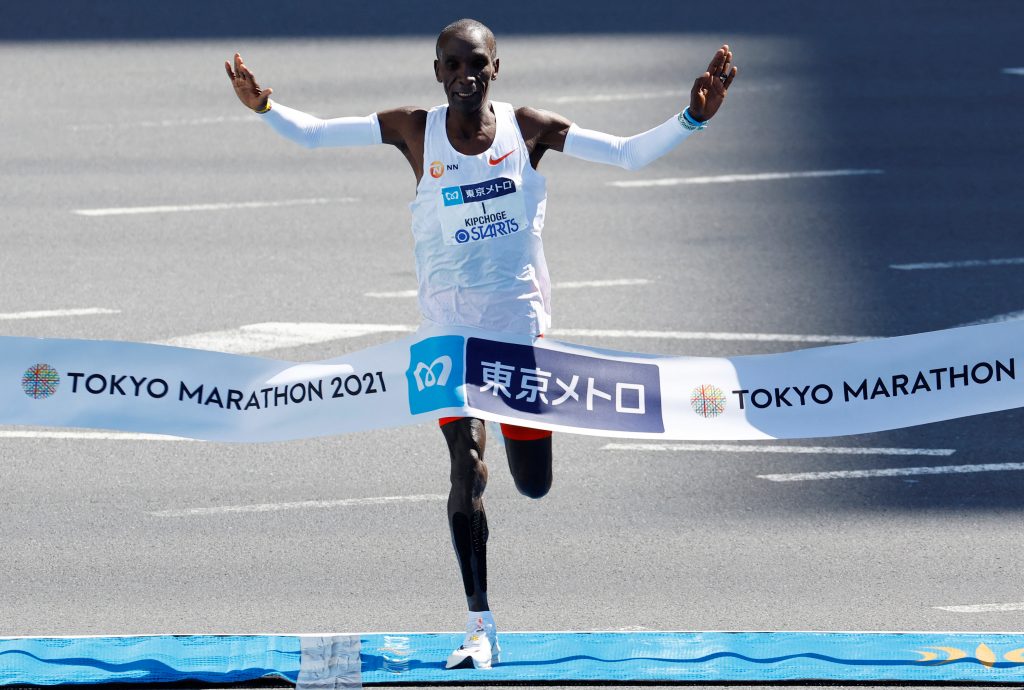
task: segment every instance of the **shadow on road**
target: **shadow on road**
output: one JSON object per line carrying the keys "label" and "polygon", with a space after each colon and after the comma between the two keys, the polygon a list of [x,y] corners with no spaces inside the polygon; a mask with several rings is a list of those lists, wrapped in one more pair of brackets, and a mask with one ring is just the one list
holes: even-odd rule
{"label": "shadow on road", "polygon": [[[676,32],[781,34],[786,36],[809,31],[825,42],[832,31],[851,33],[865,30],[893,34],[890,28],[900,24],[886,19],[893,11],[886,0],[867,0],[856,3],[827,3],[793,0],[763,3],[740,0],[730,4],[670,2],[621,3],[569,0],[553,5],[542,0],[524,0],[513,3],[429,3],[401,0],[378,4],[317,0],[294,3],[236,0],[182,0],[172,3],[138,2],[134,0],[98,0],[72,4],[61,0],[7,0],[0,8],[0,41],[40,40],[193,39],[220,37],[363,37],[435,34],[442,25],[460,16],[472,16],[492,26],[499,35],[517,34],[656,33]],[[963,16],[961,5],[914,0],[900,3],[900,14],[943,23]],[[1013,12],[1009,2],[995,2],[987,6]]]}

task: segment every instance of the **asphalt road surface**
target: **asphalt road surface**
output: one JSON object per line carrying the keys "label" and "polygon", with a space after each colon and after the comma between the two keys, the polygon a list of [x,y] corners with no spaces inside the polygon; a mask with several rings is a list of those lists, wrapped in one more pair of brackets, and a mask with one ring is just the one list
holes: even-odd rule
{"label": "asphalt road surface", "polygon": [[[492,98],[559,111],[585,127],[626,135],[654,126],[682,107],[692,80],[723,41],[731,43],[741,72],[720,115],[678,150],[635,173],[548,154],[539,168],[549,180],[546,250],[553,279],[555,329],[618,329],[620,335],[563,338],[628,351],[719,356],[773,352],[811,346],[808,335],[892,336],[1024,315],[1024,254],[1022,184],[1024,57],[1017,48],[1024,10],[1010,3],[977,3],[968,13],[940,4],[884,13],[882,4],[827,12],[789,3],[774,10],[740,3],[707,28],[692,20],[623,30],[561,16],[533,35],[519,23],[506,37],[496,15],[501,70]],[[391,148],[307,151],[279,138],[236,101],[221,65],[237,49],[278,101],[322,116],[360,114],[403,104],[432,105],[444,98],[431,73],[433,34],[455,15],[425,9],[422,28],[360,35],[259,36],[243,31],[199,38],[68,37],[0,42],[5,87],[0,154],[0,334],[161,342],[267,322],[416,325],[409,209],[415,182],[403,157]],[[554,489],[540,502],[517,495],[494,434],[489,452],[490,598],[500,630],[899,630],[1011,631],[1024,629],[1023,471],[1006,471],[773,482],[765,474],[1020,462],[1022,413],[1015,411],[884,433],[784,445],[949,450],[945,456],[795,452],[614,450],[601,438],[557,435]],[[430,425],[297,442],[254,445],[46,436],[33,429],[0,428],[0,635],[454,630],[463,622],[464,601],[446,525],[447,457],[441,433]],[[294,360],[318,360],[396,337],[382,327],[359,336],[261,350],[258,355]],[[624,187],[615,182],[722,176],[714,183]],[[780,172],[774,179],[734,178]]]}

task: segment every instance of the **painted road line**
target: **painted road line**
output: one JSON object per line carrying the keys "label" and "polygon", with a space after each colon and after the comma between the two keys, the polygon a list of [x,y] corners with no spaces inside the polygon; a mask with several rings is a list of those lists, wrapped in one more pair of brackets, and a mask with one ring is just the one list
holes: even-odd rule
{"label": "painted road line", "polygon": [[[657,90],[655,91],[624,93],[620,92],[606,93],[566,95],[536,98],[538,102],[555,104],[584,103],[623,102],[661,98],[681,98],[688,95],[688,91],[678,90]],[[777,91],[783,89],[782,84],[776,83],[768,83],[752,85],[748,83],[730,88],[746,92],[758,92]]]}
{"label": "painted road line", "polygon": [[[556,289],[575,289],[593,287],[611,287],[645,285],[653,283],[650,279],[634,278],[580,281],[565,281],[553,284],[552,287]],[[378,298],[411,298],[417,296],[417,289],[386,292],[366,292],[363,296]]]}
{"label": "painted road line", "polygon": [[379,298],[413,298],[417,296],[418,292],[416,289],[407,290],[384,292],[368,292],[364,293],[364,297]]}
{"label": "painted road line", "polygon": [[1012,258],[982,260],[969,260],[941,262],[898,264],[889,265],[891,269],[900,270],[922,270],[968,268],[997,266],[1018,265],[1024,265],[1024,257],[1014,257]]}
{"label": "painted road line", "polygon": [[288,510],[333,508],[355,506],[376,505],[447,500],[448,495],[429,494],[425,495],[391,496],[329,500],[315,500],[295,502],[260,504],[228,506],[174,510],[152,511],[147,514],[158,517],[182,517],[239,513],[275,512]]}
{"label": "painted road line", "polygon": [[552,329],[552,336],[658,339],[712,341],[794,342],[817,343],[847,343],[867,341],[876,339],[875,337],[846,335],[810,335],[758,333],[697,332],[636,330],[592,329],[573,329]]}
{"label": "painted road line", "polygon": [[664,178],[645,180],[627,180],[608,182],[612,186],[627,188],[686,185],[709,184],[756,181],[767,181],[792,179],[871,175],[883,174],[884,170],[876,169],[840,169],[834,170],[788,172],[779,172],[679,178]]}
{"label": "painted road line", "polygon": [[585,281],[567,281],[555,283],[551,287],[558,289],[573,289],[593,287],[607,287],[630,286],[651,284],[653,281],[648,279],[632,278],[624,279],[593,280]]}
{"label": "painted road line", "polygon": [[69,431],[16,431],[0,430],[0,439],[54,439],[99,440],[132,441],[138,440],[147,441],[183,441],[191,442],[195,440],[180,437],[157,434],[118,432]]}
{"label": "painted road line", "polygon": [[106,131],[118,129],[151,128],[187,126],[198,126],[211,124],[234,123],[254,123],[260,120],[251,116],[218,116],[216,117],[208,117],[181,119],[169,119],[116,123],[93,123],[69,125],[68,129],[72,131]]}
{"label": "painted road line", "polygon": [[1001,471],[1015,471],[1024,470],[1024,463],[1002,463],[997,464],[962,465],[929,467],[916,467],[864,470],[759,475],[758,478],[781,482],[834,479],[888,477],[969,473]]}
{"label": "painted road line", "polygon": [[937,606],[932,608],[946,611],[966,613],[1001,612],[1010,611],[1024,611],[1024,602],[1017,602],[1013,603],[993,604],[962,605],[946,606]]}
{"label": "painted road line", "polygon": [[568,95],[546,98],[547,102],[558,104],[576,103],[623,102],[658,98],[681,97],[686,93],[681,90],[661,90],[657,91],[626,93],[609,93],[587,94]]}
{"label": "painted road line", "polygon": [[1024,311],[1017,311],[998,315],[983,319],[963,324],[960,326],[967,326],[982,325],[996,323],[1000,323],[1024,319]]}
{"label": "painted road line", "polygon": [[238,354],[246,354],[353,338],[378,333],[406,333],[416,330],[413,326],[379,324],[285,323],[273,322],[246,325],[233,329],[201,333],[169,339],[158,344]]}
{"label": "painted road line", "polygon": [[1004,68],[1002,73],[1013,75],[1024,76],[1024,67],[1017,67],[1013,68]]}
{"label": "painted road line", "polygon": [[172,205],[112,208],[84,209],[73,210],[73,214],[92,217],[143,214],[210,211],[265,208],[355,202],[356,198],[346,197],[337,198],[316,198],[269,201],[209,203],[189,205]]}
{"label": "painted road line", "polygon": [[77,309],[45,310],[5,313],[0,313],[0,321],[13,320],[76,316],[116,314],[120,313],[121,310],[101,308],[79,308]]}
{"label": "painted road line", "polygon": [[[159,342],[158,344],[239,354],[245,354],[322,343],[380,333],[407,333],[416,331],[416,325],[307,323],[271,322],[246,325],[237,328],[207,332],[173,338]],[[591,329],[554,329],[550,334],[557,337],[591,337],[715,341],[795,342],[809,343],[845,343],[865,341],[875,339],[867,336],[695,332]]]}
{"label": "painted road line", "polygon": [[900,448],[872,447],[835,447],[735,444],[678,443],[607,443],[601,450],[641,451],[710,452],[767,453],[800,454],[873,455],[912,456],[935,456],[946,457],[955,453],[956,449]]}

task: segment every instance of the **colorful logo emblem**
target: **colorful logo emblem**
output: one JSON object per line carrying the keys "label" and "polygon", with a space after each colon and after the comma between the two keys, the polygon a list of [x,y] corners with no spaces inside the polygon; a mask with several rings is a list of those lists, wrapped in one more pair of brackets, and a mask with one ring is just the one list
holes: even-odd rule
{"label": "colorful logo emblem", "polygon": [[430,166],[430,173],[432,177],[436,179],[442,177],[443,173],[444,175],[445,168],[444,164],[440,161],[433,161]]}
{"label": "colorful logo emblem", "polygon": [[39,363],[27,369],[22,378],[22,389],[25,394],[34,399],[41,399],[50,397],[56,392],[60,382],[60,378],[57,370],[45,363]]}
{"label": "colorful logo emblem", "polygon": [[710,385],[702,385],[693,389],[691,393],[691,406],[695,413],[705,418],[714,418],[724,413],[726,406],[726,399],[722,390],[716,386]]}
{"label": "colorful logo emblem", "polygon": [[450,407],[461,407],[464,403],[463,373],[464,369],[464,339],[460,336],[439,336],[425,339],[412,345],[410,349],[410,363],[406,374],[408,383],[410,411],[414,414]]}

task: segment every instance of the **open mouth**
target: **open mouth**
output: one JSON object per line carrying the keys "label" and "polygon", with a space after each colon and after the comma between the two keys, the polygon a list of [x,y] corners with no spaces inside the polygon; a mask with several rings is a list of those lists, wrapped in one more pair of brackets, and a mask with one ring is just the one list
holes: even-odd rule
{"label": "open mouth", "polygon": [[477,89],[473,88],[468,89],[453,89],[451,93],[457,99],[466,101],[475,99],[475,98],[479,97],[480,93]]}

